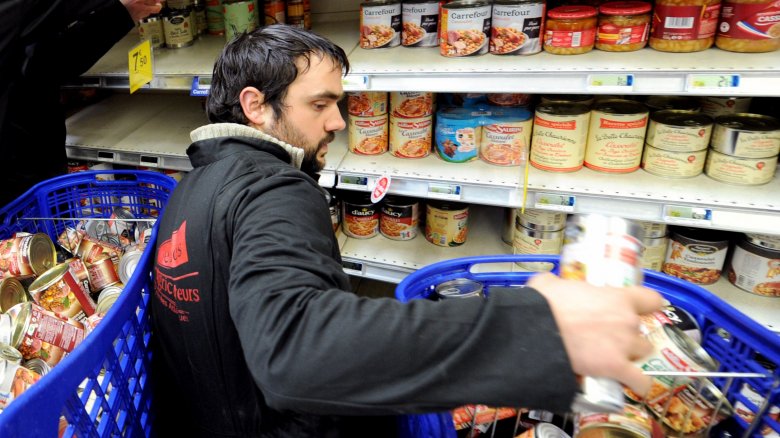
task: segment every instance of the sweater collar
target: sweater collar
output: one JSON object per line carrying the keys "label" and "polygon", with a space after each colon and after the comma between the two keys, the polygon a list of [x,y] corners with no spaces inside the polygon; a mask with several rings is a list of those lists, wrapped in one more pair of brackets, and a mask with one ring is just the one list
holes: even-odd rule
{"label": "sweater collar", "polygon": [[264,141],[274,144],[280,147],[290,155],[290,162],[295,168],[300,169],[304,156],[304,150],[298,147],[289,144],[267,134],[255,128],[245,125],[233,123],[215,123],[200,127],[192,131],[190,135],[193,142],[196,142],[224,137],[247,137]]}

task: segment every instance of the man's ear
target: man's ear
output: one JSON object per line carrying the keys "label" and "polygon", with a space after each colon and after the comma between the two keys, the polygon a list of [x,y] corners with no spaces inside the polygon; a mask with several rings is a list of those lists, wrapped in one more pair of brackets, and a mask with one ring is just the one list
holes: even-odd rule
{"label": "man's ear", "polygon": [[260,128],[270,123],[272,119],[272,112],[270,106],[265,105],[264,94],[254,87],[246,87],[240,92],[239,99],[244,115],[249,121],[249,125]]}

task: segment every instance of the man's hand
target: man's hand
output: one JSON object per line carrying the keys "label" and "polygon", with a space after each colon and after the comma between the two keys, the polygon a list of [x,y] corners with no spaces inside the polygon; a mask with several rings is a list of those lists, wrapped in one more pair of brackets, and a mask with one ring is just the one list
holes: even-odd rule
{"label": "man's hand", "polygon": [[120,0],[123,5],[125,6],[134,22],[136,23],[150,15],[155,14],[160,12],[162,6],[159,0]]}
{"label": "man's hand", "polygon": [[565,280],[548,273],[533,276],[527,285],[538,291],[547,299],[559,329],[574,372],[584,376],[613,378],[630,387],[634,392],[644,395],[650,390],[651,378],[643,375],[641,370],[631,362],[641,358],[652,352],[652,346],[640,333],[640,315],[659,310],[664,302],[661,295],[649,289],[637,286],[624,288],[598,287],[579,281]]}

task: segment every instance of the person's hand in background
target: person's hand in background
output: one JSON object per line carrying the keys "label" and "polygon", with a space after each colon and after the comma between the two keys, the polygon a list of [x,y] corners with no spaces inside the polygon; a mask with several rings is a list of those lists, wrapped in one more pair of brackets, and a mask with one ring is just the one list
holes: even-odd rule
{"label": "person's hand in background", "polygon": [[150,15],[155,14],[160,12],[162,6],[160,0],[120,0],[128,11],[134,22],[138,22]]}

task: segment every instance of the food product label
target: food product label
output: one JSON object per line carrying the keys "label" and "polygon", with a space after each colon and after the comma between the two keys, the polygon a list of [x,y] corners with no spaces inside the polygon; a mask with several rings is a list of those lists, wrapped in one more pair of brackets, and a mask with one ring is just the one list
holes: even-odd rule
{"label": "food product label", "polygon": [[509,166],[514,165],[520,165],[526,162],[532,124],[531,120],[525,121],[526,122],[494,124],[484,126],[482,130],[482,138],[480,146],[480,157],[485,161],[493,164]]}
{"label": "food product label", "polygon": [[400,2],[393,4],[361,7],[360,40],[360,47],[366,49],[370,49],[386,47],[394,47],[400,45],[401,23],[402,14]]}
{"label": "food product label", "polygon": [[641,161],[647,122],[647,114],[621,116],[594,111],[591,119],[585,158],[585,165],[596,170],[608,172],[629,172],[638,169]]}
{"label": "food product label", "polygon": [[351,237],[360,238],[366,238],[373,237],[379,232],[379,211],[374,207],[364,207],[352,205],[344,203],[343,225],[342,227],[345,234]]}
{"label": "food product label", "polygon": [[362,92],[348,93],[348,114],[361,117],[371,117],[385,115],[387,112],[387,92],[375,92],[366,91]]}
{"label": "food product label", "polygon": [[738,3],[727,0],[723,3],[718,35],[732,38],[756,40],[780,38],[780,1],[760,3]]}
{"label": "food product label", "polygon": [[374,155],[384,153],[388,147],[388,118],[385,114],[384,116],[362,118],[354,117],[349,117],[349,150],[354,153],[365,155]]}
{"label": "food product label", "polygon": [[611,23],[600,24],[598,30],[597,39],[600,44],[615,45],[623,45],[639,43],[647,40],[649,28],[649,24],[635,26],[623,27],[616,26]]}
{"label": "food product label", "polygon": [[[551,233],[551,238],[540,238],[530,236],[528,232],[520,227],[514,232],[513,246],[514,254],[541,255],[556,255],[560,254],[563,242],[563,231]],[[526,269],[536,271],[550,271],[553,267],[553,263],[518,263],[518,265]]]}
{"label": "food product label", "polygon": [[466,242],[468,230],[468,219],[469,213],[468,209],[448,211],[442,210],[428,205],[426,208],[426,213],[425,236],[428,241],[439,246],[458,246]]}
{"label": "food product label", "polygon": [[708,38],[714,36],[718,21],[718,15],[720,3],[708,6],[686,6],[656,5],[653,17],[653,21],[651,37],[667,40],[692,40]]}
{"label": "food product label", "polygon": [[416,237],[418,229],[418,203],[414,202],[411,206],[383,206],[380,219],[380,232],[385,236],[391,239],[398,240],[410,240]]}
{"label": "food product label", "polygon": [[686,245],[673,239],[668,247],[665,262],[663,268],[664,273],[698,284],[711,284],[718,280],[725,261],[728,245],[719,246],[704,244],[690,244]]}
{"label": "food product label", "polygon": [[702,173],[704,167],[707,150],[706,149],[694,152],[677,152],[661,150],[650,146],[646,146],[644,152],[642,162],[642,166],[647,172],[664,177],[675,178],[687,178],[696,176]]}
{"label": "food product label", "polygon": [[581,31],[570,31],[546,30],[544,40],[546,45],[561,48],[575,48],[591,46],[595,43],[596,29],[594,28]]}
{"label": "food product label", "polygon": [[492,9],[491,5],[468,8],[449,9],[443,6],[441,16],[440,47],[440,54],[447,57],[458,57],[485,54],[488,50],[489,33],[491,28],[491,15]]}
{"label": "food product label", "polygon": [[30,243],[32,242],[32,238],[23,236],[1,241],[0,242],[0,278],[9,277],[22,277],[34,275],[32,268],[26,255],[29,250]]}
{"label": "food product label", "polygon": [[772,180],[774,174],[777,166],[778,157],[773,157],[764,159],[742,158],[718,153],[714,151],[709,152],[705,165],[705,173],[712,178],[724,182],[745,185],[754,185],[765,184]]}
{"label": "food product label", "polygon": [[515,5],[493,5],[492,25],[490,43],[490,53],[499,54],[525,55],[537,53],[542,50],[540,38],[544,22],[545,6],[544,2]]}
{"label": "food product label", "polygon": [[[478,147],[481,136],[482,127],[478,125],[478,120],[460,121],[461,120],[443,122],[440,118],[436,127],[436,145],[438,154],[443,160],[453,162],[464,162],[476,159],[478,155]],[[474,126],[463,126],[471,123]]]}
{"label": "food product label", "polygon": [[582,167],[587,140],[588,126],[590,119],[590,113],[572,116],[559,116],[537,113],[535,118],[530,156],[531,164],[535,167],[546,170],[565,172],[576,171]]}
{"label": "food product label", "polygon": [[668,243],[668,239],[664,238],[654,239],[656,244],[651,246],[646,244],[642,246],[642,266],[644,269],[648,269],[659,272],[661,271],[666,255]]}
{"label": "food product label", "polygon": [[736,138],[733,151],[735,156],[750,158],[763,158],[777,155],[780,150],[780,130],[776,131],[764,132],[750,132],[742,131],[736,133]]}
{"label": "food product label", "polygon": [[402,4],[402,32],[401,41],[403,46],[434,47],[439,44],[438,37],[439,2],[428,2],[430,3]]}
{"label": "food product label", "polygon": [[742,289],[759,295],[776,297],[780,296],[780,257],[773,259],[766,258],[748,251],[740,246],[736,246],[732,257],[728,275],[729,281],[736,286]]}
{"label": "food product label", "polygon": [[517,219],[522,225],[530,228],[537,227],[545,227],[545,229],[556,230],[560,230],[564,228],[566,222],[567,214],[563,213],[551,212],[535,209],[526,209],[522,214],[518,214]]}
{"label": "food product label", "polygon": [[394,116],[390,116],[389,149],[392,154],[400,158],[419,158],[427,156],[430,152],[432,141],[432,133],[433,127],[432,116],[428,116],[418,119],[399,119]]}
{"label": "food product label", "polygon": [[140,23],[138,28],[140,37],[142,41],[149,40],[152,46],[156,48],[161,47],[164,42],[163,26],[162,21],[158,19],[153,21],[143,22]]}
{"label": "food product label", "polygon": [[735,113],[748,112],[750,106],[752,101],[752,97],[704,97],[701,101],[702,105],[701,112],[714,118],[720,115],[731,114]]}
{"label": "food product label", "polygon": [[392,115],[403,118],[418,118],[431,115],[433,112],[433,93],[428,92],[404,91],[390,92],[390,110]]}
{"label": "food product label", "polygon": [[0,411],[6,408],[12,401],[18,397],[41,378],[39,374],[20,365],[13,365],[7,362],[4,369],[0,365],[0,377],[4,377],[0,382]]}
{"label": "food product label", "polygon": [[661,149],[669,151],[689,152],[690,151],[699,151],[707,148],[712,134],[712,126],[696,127],[687,127],[667,125],[650,120],[646,141],[648,145]]}
{"label": "food product label", "polygon": [[175,16],[165,19],[164,22],[165,42],[169,45],[178,45],[185,44],[193,40],[193,26],[191,20],[191,15],[183,16]]}

